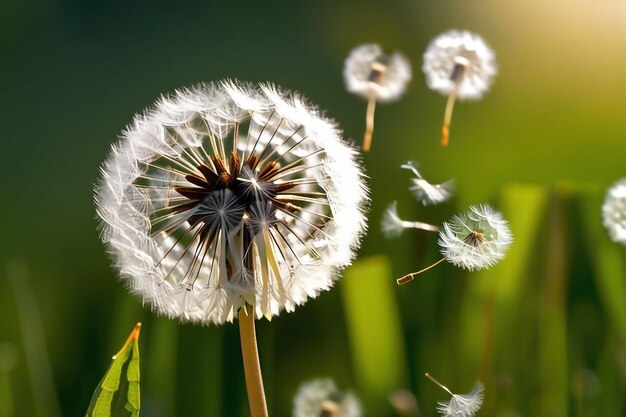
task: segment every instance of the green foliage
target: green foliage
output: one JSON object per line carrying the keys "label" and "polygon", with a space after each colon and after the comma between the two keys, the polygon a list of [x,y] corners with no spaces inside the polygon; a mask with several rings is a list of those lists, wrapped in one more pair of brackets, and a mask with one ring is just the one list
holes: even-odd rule
{"label": "green foliage", "polygon": [[140,383],[139,350],[138,343],[141,324],[137,324],[124,345],[118,353],[113,356],[112,363],[101,382],[95,391],[85,417],[138,417],[140,408]]}
{"label": "green foliage", "polygon": [[377,256],[362,259],[346,271],[343,278],[342,289],[355,375],[368,408],[373,414],[378,414],[376,410],[384,409],[387,397],[391,391],[406,386],[408,379],[406,358],[400,318],[393,290],[395,283],[391,270],[391,265],[386,257]]}

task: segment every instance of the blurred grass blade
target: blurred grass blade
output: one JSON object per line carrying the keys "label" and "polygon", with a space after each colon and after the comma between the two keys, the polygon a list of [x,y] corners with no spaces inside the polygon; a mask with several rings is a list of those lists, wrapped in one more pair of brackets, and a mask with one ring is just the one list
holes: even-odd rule
{"label": "blurred grass blade", "polygon": [[380,256],[361,259],[346,271],[342,280],[342,290],[354,367],[359,386],[371,415],[382,414],[382,410],[374,410],[384,404],[389,393],[407,384],[407,363],[398,310],[393,291],[395,284],[388,258]]}
{"label": "blurred grass blade", "polygon": [[138,342],[141,324],[138,323],[119,352],[113,357],[112,362],[103,379],[94,393],[86,415],[88,417],[120,417],[125,416],[138,417],[140,408],[140,388],[139,351]]}
{"label": "blurred grass blade", "polygon": [[13,417],[14,415],[13,396],[11,384],[11,372],[15,366],[17,361],[17,349],[13,344],[6,342],[0,342],[0,417]]}
{"label": "blurred grass blade", "polygon": [[623,248],[609,239],[608,233],[601,222],[601,209],[603,198],[602,193],[597,190],[587,189],[582,195],[581,203],[582,207],[582,220],[585,227],[587,248],[591,257],[596,283],[603,305],[610,317],[611,322],[616,328],[621,341],[626,341],[626,270],[622,255]]}
{"label": "blurred grass blade", "polygon": [[555,187],[551,203],[548,225],[548,229],[545,273],[541,290],[541,302],[540,313],[542,318],[539,324],[539,369],[538,374],[542,389],[538,412],[539,416],[564,417],[569,415],[568,350],[567,337],[566,297],[571,253],[569,244],[572,238],[569,223],[571,216],[571,207],[573,190],[566,184],[560,184]]}
{"label": "blurred grass blade", "polygon": [[[508,184],[499,193],[497,206],[509,222],[514,241],[504,260],[492,268],[471,274],[467,278],[467,289],[462,299],[459,319],[460,347],[453,353],[460,363],[455,371],[470,380],[478,375],[487,387],[497,387],[496,376],[498,372],[516,376],[516,383],[525,384],[520,380],[526,373],[527,362],[518,358],[532,360],[534,356],[532,342],[535,330],[519,318],[530,315],[534,304],[531,300],[535,283],[531,277],[535,276],[537,244],[544,237],[542,228],[549,202],[549,190],[543,186],[520,184]],[[497,395],[486,396],[483,409],[486,415],[495,414]],[[511,390],[508,396],[523,397],[519,390]],[[456,338],[454,331],[446,343],[454,345]],[[518,340],[513,345],[510,340]]]}
{"label": "blurred grass blade", "polygon": [[32,386],[33,398],[33,406],[36,417],[61,417],[61,411],[56,394],[51,364],[48,352],[44,329],[40,314],[39,307],[31,281],[28,265],[22,261],[14,261],[8,265],[7,272],[11,282],[18,313],[20,327],[22,335],[25,359]]}

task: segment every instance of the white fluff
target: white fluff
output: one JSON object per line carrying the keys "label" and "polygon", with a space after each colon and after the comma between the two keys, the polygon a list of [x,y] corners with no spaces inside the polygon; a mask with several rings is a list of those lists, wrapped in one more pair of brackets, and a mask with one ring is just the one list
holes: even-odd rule
{"label": "white fluff", "polygon": [[507,222],[501,214],[488,205],[471,206],[468,212],[453,216],[451,220],[444,223],[439,235],[438,243],[445,258],[454,265],[471,271],[491,267],[503,258],[513,239]]}
{"label": "white fluff", "polygon": [[454,192],[455,184],[453,179],[441,184],[432,184],[425,180],[417,169],[416,164],[410,161],[405,164],[401,165],[401,168],[407,169],[413,172],[416,178],[412,178],[412,184],[409,189],[416,200],[426,206],[442,203],[451,198]]}
{"label": "white fluff", "polygon": [[[220,324],[234,319],[245,302],[254,305],[257,317],[271,317],[283,310],[289,311],[332,286],[340,271],[352,261],[365,228],[363,208],[368,196],[362,171],[356,160],[356,151],[345,144],[335,123],[321,116],[316,108],[294,93],[284,92],[269,83],[256,88],[233,80],[181,90],[161,99],[142,115],[138,115],[113,147],[101,170],[101,177],[96,189],[97,213],[101,219],[102,238],[113,257],[115,266],[131,291],[137,294],[157,312],[186,321]],[[198,167],[203,165],[217,172],[216,155],[225,162],[226,177],[232,173],[230,185],[222,190],[223,178],[209,181]],[[273,161],[281,171],[264,180],[261,170]],[[233,171],[229,165],[231,150],[238,155],[241,170]],[[189,175],[207,182],[205,188],[188,181]],[[275,191],[284,183],[297,184],[279,192]],[[258,167],[248,158],[250,154],[259,157]]]}
{"label": "white fluff", "polygon": [[417,222],[407,221],[400,218],[397,211],[397,201],[393,201],[384,212],[381,222],[381,230],[384,236],[389,239],[397,237],[401,234],[404,229],[418,229],[436,232],[440,229],[436,226],[421,222]]}
{"label": "white fluff", "polygon": [[607,228],[610,238],[614,241],[626,245],[626,177],[615,183],[607,190],[602,208],[603,225]]}
{"label": "white fluff", "polygon": [[[468,99],[473,100],[480,99],[490,88],[493,78],[497,73],[497,66],[494,52],[479,35],[466,31],[453,30],[441,34],[431,41],[426,50],[423,57],[423,69],[428,87],[445,95],[450,95],[454,93],[462,100]],[[462,74],[455,73],[455,66],[463,66]]]}
{"label": "white fluff", "polygon": [[452,399],[448,402],[439,402],[437,408],[440,414],[444,417],[471,417],[482,407],[483,399],[484,385],[478,381],[475,384],[471,392],[466,394],[452,394]]}
{"label": "white fluff", "polygon": [[366,44],[354,48],[345,60],[344,69],[344,78],[347,90],[368,99],[373,96],[380,102],[387,102],[397,100],[405,92],[407,85],[412,77],[411,64],[401,53],[397,52],[387,56],[378,44]]}
{"label": "white fluff", "polygon": [[318,379],[302,384],[299,389],[294,399],[294,406],[293,417],[321,417],[325,416],[340,417],[362,417],[362,409],[358,398],[353,394],[340,392],[333,381],[329,379]]}

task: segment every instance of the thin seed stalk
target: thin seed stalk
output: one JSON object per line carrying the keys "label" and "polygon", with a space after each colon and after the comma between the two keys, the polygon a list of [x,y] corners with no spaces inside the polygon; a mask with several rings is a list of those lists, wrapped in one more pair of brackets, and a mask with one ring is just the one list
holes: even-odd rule
{"label": "thin seed stalk", "polygon": [[239,324],[243,361],[248,398],[252,417],[268,417],[267,407],[258,352],[255,327],[254,310],[252,306],[246,304],[245,309],[241,309],[239,313]]}
{"label": "thin seed stalk", "polygon": [[364,134],[363,144],[362,147],[363,151],[367,152],[371,149],[371,144],[374,127],[374,119],[376,104],[376,96],[373,95],[369,97],[366,115],[366,130]]}

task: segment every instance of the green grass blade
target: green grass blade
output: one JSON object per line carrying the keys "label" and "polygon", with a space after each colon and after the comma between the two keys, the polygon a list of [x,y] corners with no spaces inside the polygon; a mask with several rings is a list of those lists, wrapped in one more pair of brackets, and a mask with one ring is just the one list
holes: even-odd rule
{"label": "green grass blade", "polygon": [[547,239],[546,263],[542,283],[540,309],[541,319],[539,323],[539,359],[538,374],[542,389],[537,412],[539,416],[564,417],[569,415],[569,391],[568,358],[566,303],[569,269],[571,262],[571,232],[568,222],[571,217],[571,207],[573,190],[568,186],[564,184],[555,188],[551,204],[547,230],[548,234]]}
{"label": "green grass blade", "polygon": [[138,323],[119,352],[113,356],[112,362],[103,379],[95,391],[85,417],[119,417],[123,416],[138,417],[140,408],[140,384],[139,351],[138,342],[141,324]]}
{"label": "green grass blade", "polygon": [[390,392],[407,384],[407,370],[406,355],[398,310],[393,290],[396,284],[391,272],[391,267],[386,257],[377,256],[360,260],[347,270],[342,280],[342,291],[354,367],[360,391],[363,395],[365,404],[371,415],[382,414],[380,408],[387,404],[386,398]]}
{"label": "green grass blade", "polygon": [[13,417],[14,415],[13,397],[11,383],[11,372],[15,366],[17,361],[17,349],[13,344],[6,342],[2,342],[0,345],[0,417]]}
{"label": "green grass blade", "polygon": [[[460,363],[453,368],[466,384],[479,377],[485,384],[490,393],[485,399],[484,412],[493,415],[497,401],[501,401],[506,392],[496,391],[496,374],[510,375],[521,387],[508,394],[518,398],[524,398],[526,362],[535,358],[531,341],[535,330],[520,318],[528,316],[535,304],[531,299],[535,296],[533,272],[537,267],[536,255],[538,241],[543,238],[542,227],[548,205],[549,195],[547,188],[533,185],[509,184],[502,189],[495,205],[509,222],[514,240],[504,259],[493,268],[470,274],[466,277],[467,288],[461,303],[459,331],[461,335],[459,348],[453,353]],[[518,358],[527,358],[520,363]],[[511,340],[518,340],[512,345]],[[455,342],[449,339],[448,344]]]}
{"label": "green grass blade", "polygon": [[626,341],[626,269],[623,258],[623,248],[609,239],[608,234],[601,221],[601,210],[603,195],[599,190],[587,189],[582,194],[581,202],[582,212],[582,220],[585,227],[587,247],[591,258],[597,287],[603,306],[611,320],[611,324],[616,328],[619,337],[622,341]]}

